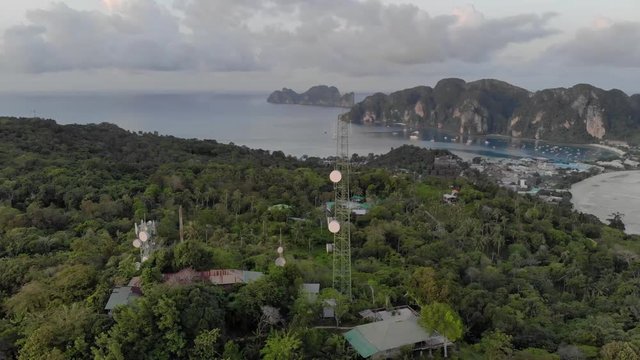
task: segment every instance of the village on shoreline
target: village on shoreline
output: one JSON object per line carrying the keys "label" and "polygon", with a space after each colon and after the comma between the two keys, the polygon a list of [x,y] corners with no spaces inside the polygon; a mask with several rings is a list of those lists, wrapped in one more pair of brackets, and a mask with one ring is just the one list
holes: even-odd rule
{"label": "village on shoreline", "polygon": [[535,195],[547,202],[554,203],[559,203],[564,200],[571,200],[570,188],[574,184],[602,173],[636,170],[640,169],[640,146],[630,146],[624,142],[610,142],[603,144],[591,144],[590,146],[602,148],[616,154],[616,158],[590,161],[570,162],[555,161],[551,159],[539,157],[499,158],[475,157],[470,162],[470,168],[483,174],[496,181],[499,186],[515,191],[523,195]]}

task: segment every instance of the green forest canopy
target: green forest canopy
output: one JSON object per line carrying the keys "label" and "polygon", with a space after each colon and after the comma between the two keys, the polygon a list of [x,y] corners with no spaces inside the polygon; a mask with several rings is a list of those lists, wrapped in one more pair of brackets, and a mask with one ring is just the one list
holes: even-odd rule
{"label": "green forest canopy", "polygon": [[[313,327],[319,323],[317,303],[310,302],[299,292],[301,282],[319,282],[322,288],[331,287],[331,259],[324,246],[333,239],[322,225],[323,203],[333,198],[333,188],[327,177],[332,165],[316,157],[301,161],[283,154],[218,143],[129,132],[110,124],[61,126],[50,120],[1,118],[0,127],[0,299],[2,303],[0,326],[0,354],[21,359],[136,359],[274,358],[273,349],[280,347],[289,357],[347,359],[355,356],[338,332]],[[358,312],[367,308],[403,305],[446,304],[462,318],[463,336],[449,356],[467,359],[481,359],[503,354],[523,359],[581,359],[639,355],[640,270],[638,238],[602,224],[594,217],[574,212],[568,204],[551,205],[501,189],[475,172],[452,180],[426,176],[412,162],[435,157],[405,146],[382,157],[360,158],[352,179],[352,191],[374,205],[368,214],[355,219],[352,231],[354,301],[345,305],[341,324],[358,324]],[[261,271],[267,275],[253,283],[224,289],[204,284],[172,287],[159,283],[159,274],[185,269],[234,268]],[[131,245],[134,221],[157,219],[161,248],[136,271],[137,252]],[[132,276],[142,276],[144,296],[109,316],[103,309],[113,287],[126,284]],[[285,322],[266,325],[260,307],[267,305],[278,308]],[[459,204],[443,205],[439,199],[453,185],[461,187]],[[280,269],[273,266],[281,233],[288,265]],[[186,242],[178,243],[178,206],[184,208]],[[286,212],[268,211],[276,203],[290,206]]]}

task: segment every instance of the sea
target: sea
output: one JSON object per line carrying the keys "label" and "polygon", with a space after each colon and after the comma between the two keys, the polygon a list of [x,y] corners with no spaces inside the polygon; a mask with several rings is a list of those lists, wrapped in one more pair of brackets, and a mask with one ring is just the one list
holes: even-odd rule
{"label": "sea", "polygon": [[[300,157],[304,155],[326,157],[336,153],[336,124],[338,116],[347,110],[342,108],[270,104],[266,102],[267,93],[229,94],[209,92],[173,93],[156,93],[56,92],[41,93],[0,94],[0,115],[9,116],[49,118],[63,124],[113,123],[127,130],[149,132],[185,138],[212,139],[221,142],[274,151],[278,150],[290,155]],[[421,131],[418,135],[401,127],[354,125],[350,126],[349,151],[361,155],[385,153],[404,144],[411,144],[427,148],[446,149],[467,160],[477,156],[493,158],[540,157],[562,162],[573,162],[596,159],[610,155],[609,151],[595,147],[548,143],[543,141],[525,140],[491,136],[459,139],[453,134],[444,133],[434,129]],[[362,99],[367,94],[357,94],[356,101]]]}

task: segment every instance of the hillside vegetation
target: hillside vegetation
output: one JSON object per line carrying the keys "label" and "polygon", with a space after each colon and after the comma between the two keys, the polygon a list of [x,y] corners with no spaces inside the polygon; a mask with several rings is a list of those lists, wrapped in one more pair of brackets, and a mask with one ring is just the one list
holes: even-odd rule
{"label": "hillside vegetation", "polygon": [[[351,184],[352,195],[362,195],[372,207],[367,215],[356,217],[352,226],[353,302],[349,302],[331,291],[331,255],[325,252],[325,244],[333,239],[324,224],[323,202],[333,200],[333,186],[327,177],[332,167],[316,157],[302,162],[283,154],[218,143],[129,132],[110,124],[61,126],[50,120],[0,119],[0,326],[0,357],[27,359],[232,359],[285,358],[356,359],[339,331],[314,327],[335,324],[318,319],[319,303],[309,301],[299,290],[301,282],[320,282],[320,298],[338,298],[341,324],[359,324],[362,309],[408,304],[417,307],[435,302],[449,304],[462,318],[464,333],[449,356],[459,359],[617,359],[621,356],[640,356],[640,283],[639,240],[565,206],[551,205],[498,188],[491,181],[471,172],[455,179],[428,176],[429,168],[414,163],[434,161],[437,154],[405,146],[386,156],[358,159]],[[256,282],[224,289],[208,284],[173,286],[161,283],[159,275],[191,267],[196,270],[228,268],[262,271],[266,275]],[[134,221],[157,220],[161,248],[137,271],[138,252],[131,245]],[[113,286],[127,284],[133,276],[141,276],[144,296],[108,315],[104,308]],[[284,321],[271,324],[260,311],[265,304],[278,309]],[[273,265],[278,244],[283,243],[287,265],[280,269]],[[460,189],[458,204],[448,205],[440,200],[454,186]],[[185,242],[178,241],[178,206],[184,208]]]}

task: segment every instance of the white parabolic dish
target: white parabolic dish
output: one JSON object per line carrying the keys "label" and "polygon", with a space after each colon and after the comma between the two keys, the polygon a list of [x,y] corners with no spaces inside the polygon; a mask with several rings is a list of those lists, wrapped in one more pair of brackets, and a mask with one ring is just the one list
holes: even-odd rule
{"label": "white parabolic dish", "polygon": [[330,173],[329,177],[330,179],[333,183],[337,183],[341,181],[342,177],[342,175],[340,171],[338,170],[334,170]]}
{"label": "white parabolic dish", "polygon": [[328,223],[328,228],[331,233],[335,233],[334,234],[339,232],[341,227],[339,222],[337,220],[333,220]]}

